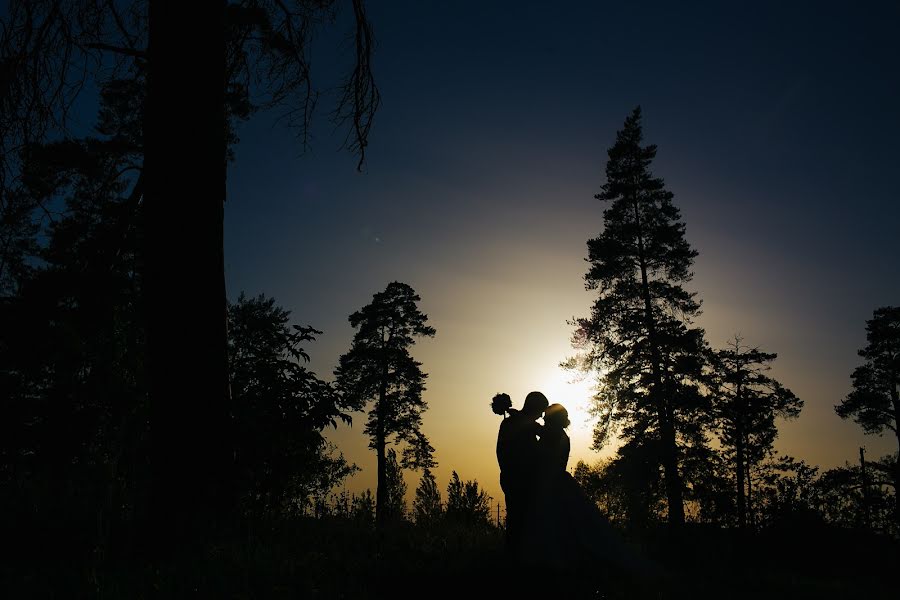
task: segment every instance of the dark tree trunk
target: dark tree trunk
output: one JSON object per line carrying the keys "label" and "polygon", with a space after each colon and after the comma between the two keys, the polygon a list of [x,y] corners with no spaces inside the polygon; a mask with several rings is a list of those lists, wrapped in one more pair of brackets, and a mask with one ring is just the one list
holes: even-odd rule
{"label": "dark tree trunk", "polygon": [[737,500],[738,522],[739,528],[743,529],[746,525],[746,521],[745,486],[745,473],[744,458],[743,435],[739,426],[736,447],[736,468],[737,490]]}
{"label": "dark tree trunk", "polygon": [[[895,372],[892,378],[890,391],[894,416],[894,429],[898,444],[898,450],[900,450],[900,393],[898,393],[898,385],[900,385],[898,381],[898,376]],[[895,523],[900,531],[900,453],[894,464],[893,475],[895,494],[895,508],[894,513]]]}
{"label": "dark tree trunk", "polygon": [[736,393],[736,409],[737,414],[736,425],[736,442],[735,446],[736,466],[737,492],[737,500],[738,522],[739,528],[744,529],[747,523],[747,516],[745,498],[745,455],[743,422],[744,418],[744,407],[743,400],[741,396],[741,387],[738,383]]}
{"label": "dark tree trunk", "polygon": [[[382,377],[378,403],[376,408],[377,414],[376,446],[377,462],[376,505],[376,528],[379,532],[383,530],[386,514],[386,444],[385,421],[388,369],[387,357],[383,357]],[[382,352],[386,354],[386,349]]]}
{"label": "dark tree trunk", "polygon": [[747,488],[747,519],[751,529],[755,531],[756,523],[753,507],[753,496],[751,464],[749,462],[746,466]]}
{"label": "dark tree trunk", "polygon": [[635,199],[634,210],[636,223],[640,272],[645,315],[645,321],[651,353],[653,384],[651,394],[659,422],[661,460],[663,464],[666,493],[667,497],[668,523],[674,528],[680,527],[685,521],[681,478],[678,469],[678,453],[673,411],[667,405],[667,400],[664,396],[662,368],[662,359],[656,336],[644,249],[639,209]]}
{"label": "dark tree trunk", "polygon": [[863,508],[863,523],[865,528],[867,529],[871,528],[870,499],[869,498],[869,485],[867,475],[865,456],[865,449],[862,447],[859,448],[860,466],[860,483]]}
{"label": "dark tree trunk", "polygon": [[149,1],[148,87],[144,120],[145,145],[145,312],[147,327],[152,476],[150,516],[152,551],[163,561],[170,553],[191,551],[225,526],[231,503],[230,479],[232,456],[229,435],[230,412],[228,388],[223,249],[223,204],[225,195],[224,32],[222,3]]}

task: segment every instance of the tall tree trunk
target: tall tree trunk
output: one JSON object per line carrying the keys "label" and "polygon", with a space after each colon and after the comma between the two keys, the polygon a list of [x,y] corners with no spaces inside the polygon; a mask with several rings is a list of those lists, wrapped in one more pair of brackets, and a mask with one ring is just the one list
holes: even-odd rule
{"label": "tall tree trunk", "polygon": [[745,459],[744,436],[743,419],[744,421],[744,407],[740,382],[737,383],[736,390],[736,406],[737,412],[735,452],[736,458],[737,502],[739,528],[744,529],[747,523],[747,519],[744,490],[745,476]]}
{"label": "tall tree trunk", "polygon": [[149,1],[148,85],[144,120],[145,160],[144,168],[145,194],[144,300],[147,329],[152,475],[150,522],[154,550],[161,559],[174,552],[188,552],[222,529],[231,509],[230,401],[228,392],[223,247],[223,204],[225,196],[224,29],[222,3]]}
{"label": "tall tree trunk", "polygon": [[869,485],[867,475],[865,457],[865,451],[863,447],[859,447],[860,467],[860,483],[863,508],[863,523],[865,528],[867,529],[871,528],[870,501],[869,496]]}
{"label": "tall tree trunk", "polygon": [[[900,386],[900,376],[895,373],[891,379],[891,386],[890,391],[894,416],[894,429],[898,444],[898,450],[900,450],[900,393],[898,393],[898,386]],[[900,531],[900,453],[898,453],[898,458],[894,464],[893,475],[895,490],[895,499],[894,516],[898,531]]]}
{"label": "tall tree trunk", "polygon": [[376,502],[376,531],[383,531],[386,514],[386,500],[387,496],[386,475],[386,445],[385,422],[388,368],[388,361],[386,355],[386,349],[383,349],[383,363],[381,385],[378,403],[376,408],[377,414],[376,441],[377,467]]}
{"label": "tall tree trunk", "polygon": [[680,527],[685,520],[681,477],[678,470],[677,445],[674,424],[674,416],[663,394],[662,357],[658,346],[651,300],[638,203],[635,197],[634,207],[637,235],[640,272],[641,276],[641,289],[644,303],[645,321],[651,353],[653,385],[651,393],[659,421],[661,453],[661,458],[664,469],[669,525],[675,528]]}
{"label": "tall tree trunk", "polygon": [[[747,489],[747,519],[751,529],[755,531],[756,524],[754,511],[753,510],[752,477],[751,462],[747,462],[746,465]],[[747,445],[745,439],[745,447]]]}
{"label": "tall tree trunk", "polygon": [[744,489],[745,487],[745,470],[744,457],[743,434],[739,425],[736,446],[736,467],[738,524],[741,529],[745,528],[746,524],[746,509]]}

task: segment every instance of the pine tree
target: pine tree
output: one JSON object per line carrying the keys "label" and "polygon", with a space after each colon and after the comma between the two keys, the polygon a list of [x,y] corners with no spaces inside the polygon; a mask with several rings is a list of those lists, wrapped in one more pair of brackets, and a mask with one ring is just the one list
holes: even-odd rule
{"label": "pine tree", "polygon": [[396,449],[391,448],[387,450],[385,470],[384,488],[382,492],[383,504],[382,511],[384,519],[390,521],[399,521],[405,519],[407,510],[406,501],[407,486],[404,480],[401,466],[397,459]]}
{"label": "pine tree", "polygon": [[422,477],[416,490],[415,497],[413,503],[413,512],[416,523],[427,526],[432,524],[439,520],[443,513],[442,498],[434,476],[432,472],[429,468],[425,468]]}
{"label": "pine tree", "polygon": [[382,524],[387,514],[383,509],[388,506],[387,487],[387,445],[393,443],[405,443],[404,464],[407,468],[433,467],[432,449],[421,429],[422,414],[428,405],[422,397],[426,375],[421,369],[421,363],[413,359],[408,351],[418,337],[433,337],[436,331],[427,324],[427,316],[419,310],[417,304],[421,299],[409,285],[393,281],[381,292],[374,294],[372,302],[350,316],[349,321],[356,331],[350,351],[340,357],[340,362],[335,374],[337,383],[352,409],[362,410],[368,403],[372,403],[365,431],[370,437],[370,447],[377,453],[376,524]]}
{"label": "pine tree", "polygon": [[[866,434],[880,434],[886,429],[894,432],[900,448],[900,370],[900,307],[887,306],[876,309],[871,320],[866,321],[867,346],[857,352],[866,362],[854,370],[851,376],[853,389],[834,409],[841,418],[851,418],[862,427]],[[900,489],[900,457],[893,465],[893,477],[895,489]],[[900,528],[900,502],[895,502],[895,522]]]}
{"label": "pine tree", "polygon": [[352,518],[370,527],[374,523],[375,513],[375,502],[370,489],[366,489],[365,492],[358,495],[354,494],[351,498],[351,503],[350,510]]}
{"label": "pine tree", "polygon": [[486,525],[490,523],[490,496],[479,487],[477,480],[462,481],[457,472],[453,471],[448,485],[446,515],[448,519],[469,525]]}
{"label": "pine tree", "polygon": [[612,148],[608,149],[607,181],[595,198],[611,204],[604,210],[604,230],[599,236],[588,241],[589,270],[585,277],[587,289],[599,292],[589,317],[576,320],[577,329],[572,342],[583,352],[566,363],[567,367],[599,372],[603,386],[595,398],[594,411],[600,418],[594,433],[595,447],[602,447],[619,425],[625,440],[655,445],[658,457],[664,471],[669,523],[675,527],[684,522],[683,482],[679,469],[679,441],[689,433],[696,439],[695,417],[702,412],[704,399],[697,392],[704,345],[703,330],[691,327],[693,318],[700,313],[700,302],[681,286],[692,279],[691,266],[696,254],[685,239],[685,227],[662,179],[654,177],[648,168],[656,154],[656,145],[642,146],[641,110],[638,106],[627,119]]}
{"label": "pine tree", "polygon": [[736,335],[726,349],[716,351],[713,359],[715,387],[713,409],[722,447],[734,458],[738,524],[741,528],[747,526],[747,471],[770,454],[777,435],[776,417],[788,419],[798,417],[803,404],[791,391],[766,374],[777,355],[741,345],[742,339]]}

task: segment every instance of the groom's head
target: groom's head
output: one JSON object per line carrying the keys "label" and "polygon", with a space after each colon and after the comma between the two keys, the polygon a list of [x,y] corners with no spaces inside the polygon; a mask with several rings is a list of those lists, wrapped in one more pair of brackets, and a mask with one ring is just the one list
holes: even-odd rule
{"label": "groom's head", "polygon": [[542,393],[537,391],[533,391],[526,396],[523,407],[522,412],[530,418],[536,419],[540,418],[545,410],[550,405],[547,399]]}

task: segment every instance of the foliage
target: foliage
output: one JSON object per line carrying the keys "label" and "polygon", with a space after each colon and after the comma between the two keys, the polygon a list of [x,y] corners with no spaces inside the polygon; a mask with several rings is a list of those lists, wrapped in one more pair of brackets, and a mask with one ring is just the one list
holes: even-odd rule
{"label": "foliage", "polygon": [[405,519],[407,515],[406,499],[407,486],[404,480],[402,468],[398,461],[396,451],[392,448],[387,451],[383,496],[382,516],[387,521],[400,521]]}
{"label": "foliage", "polygon": [[682,472],[686,487],[686,506],[688,519],[694,522],[709,524],[725,524],[733,522],[736,513],[735,488],[730,472],[731,466],[723,452],[705,443],[684,448],[682,456]]}
{"label": "foliage", "polygon": [[461,523],[471,526],[490,526],[490,498],[484,490],[480,489],[477,480],[462,481],[454,469],[447,490],[446,518],[450,521]]}
{"label": "foliage", "polygon": [[[897,419],[900,412],[900,307],[889,306],[875,309],[872,319],[866,321],[867,346],[858,352],[866,362],[854,370],[851,376],[854,389],[834,408],[841,418],[853,418],[863,429],[866,434],[880,434],[886,429],[892,431],[897,438],[900,451],[900,424]],[[894,461],[892,475],[895,491],[900,485],[900,459]],[[894,509],[895,527],[900,528],[900,505],[895,494]]]}
{"label": "foliage", "polygon": [[896,534],[897,528],[893,513],[896,502],[896,490],[894,485],[893,470],[897,459],[896,455],[887,455],[876,461],[867,463],[867,471],[865,479],[860,466],[847,463],[843,466],[827,470],[815,482],[820,511],[823,519],[831,523],[848,528],[870,528],[876,531]]}
{"label": "foliage", "polygon": [[21,147],[18,156],[23,170],[13,193],[23,207],[45,207],[29,226],[19,221],[21,239],[3,250],[17,252],[3,276],[0,322],[0,482],[3,517],[10,533],[25,532],[21,552],[26,556],[53,542],[51,534],[83,540],[93,556],[130,531],[148,493],[149,475],[147,452],[149,435],[145,369],[145,330],[140,293],[143,283],[140,271],[141,215],[130,168],[136,148],[127,128],[131,106],[127,91],[114,83],[101,90],[103,103],[96,136]]}
{"label": "foliage", "polygon": [[[145,330],[141,260],[143,214],[136,162],[139,158],[139,117],[133,80],[115,80],[100,90],[102,101],[97,129],[90,136],[22,148],[22,173],[16,193],[48,208],[44,228],[31,228],[18,261],[27,268],[9,270],[0,307],[0,365],[0,496],[5,530],[23,537],[22,556],[54,544],[51,534],[83,540],[82,552],[96,560],[124,550],[138,538],[135,530],[150,501],[150,409],[147,395]],[[321,494],[353,470],[322,438],[321,429],[341,419],[340,395],[301,365],[307,358],[298,344],[311,340],[315,330],[288,326],[288,313],[263,297],[242,300],[229,308],[234,429],[238,469],[234,482],[248,509],[291,510],[309,494]],[[202,440],[202,429],[191,433]]]}
{"label": "foliage", "polygon": [[583,489],[595,502],[608,519],[633,528],[642,529],[660,520],[664,514],[664,494],[657,451],[652,447],[632,443],[622,447],[615,457],[590,465],[579,461],[573,475]]}
{"label": "foliage", "polygon": [[[114,122],[113,144],[138,136],[141,142],[132,146],[133,164],[86,177],[89,186],[129,185],[132,214],[140,207],[141,314],[145,321],[144,378],[153,433],[149,449],[153,498],[141,513],[143,531],[160,557],[173,538],[193,541],[214,537],[236,516],[227,357],[222,229],[226,182],[226,157],[235,141],[234,121],[247,118],[256,106],[285,108],[284,121],[298,128],[304,140],[318,94],[310,79],[309,53],[314,33],[335,22],[336,1],[300,0],[273,3],[266,0],[223,2],[213,9],[195,3],[95,0],[12,0],[0,17],[0,294],[13,289],[29,265],[23,258],[32,229],[44,234],[44,219],[54,220],[55,205],[17,192],[29,180],[27,153],[54,140],[67,145],[73,126],[81,128],[81,109],[94,99],[81,91],[127,89],[119,96],[130,99],[130,129]],[[351,0],[356,56],[331,115],[348,129],[345,144],[364,161],[368,134],[380,98],[371,73],[373,37],[362,0]],[[41,173],[33,182],[55,184],[54,180]],[[100,111],[98,126],[102,133],[107,115]],[[94,190],[78,190],[78,196],[90,198]]]}
{"label": "foliage", "polygon": [[818,478],[818,468],[797,460],[789,456],[779,456],[774,452],[767,454],[767,459],[753,466],[753,470],[748,470],[748,481],[753,483],[753,501],[748,507],[750,524],[757,528],[771,527],[785,521],[809,519],[820,521],[820,500],[816,483]]}
{"label": "foliage", "polygon": [[244,490],[249,506],[264,510],[274,508],[330,490],[357,469],[339,456],[334,456],[320,432],[327,426],[336,427],[338,419],[350,425],[350,417],[344,411],[344,403],[332,384],[323,381],[302,365],[310,359],[300,344],[313,341],[320,332],[310,327],[289,326],[290,312],[276,305],[274,300],[263,295],[247,299],[242,292],[236,303],[228,306],[230,381],[234,408],[239,489]]}
{"label": "foliage", "polygon": [[443,508],[440,490],[438,487],[434,476],[430,469],[426,468],[424,470],[418,486],[416,490],[413,502],[413,516],[416,523],[424,525],[434,524],[439,521],[443,514]]}
{"label": "foliage", "polygon": [[874,311],[873,318],[866,322],[867,346],[859,351],[859,355],[865,360],[864,364],[856,368],[851,375],[853,390],[835,408],[837,414],[843,418],[853,418],[864,430],[868,434],[877,434],[887,429],[897,434],[898,387],[900,383],[900,307],[882,307]]}

